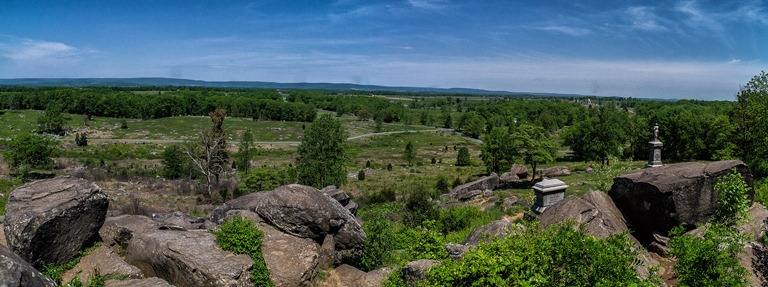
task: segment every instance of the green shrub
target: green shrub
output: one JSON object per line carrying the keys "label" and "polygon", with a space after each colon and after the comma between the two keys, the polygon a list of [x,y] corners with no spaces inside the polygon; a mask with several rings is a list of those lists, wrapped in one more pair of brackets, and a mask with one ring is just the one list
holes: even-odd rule
{"label": "green shrub", "polygon": [[253,261],[251,280],[256,286],[274,286],[269,277],[269,271],[264,261],[261,251],[263,232],[257,229],[252,221],[238,217],[233,217],[220,225],[218,230],[213,232],[220,247],[225,250],[231,251],[237,254],[246,254],[250,256]]}
{"label": "green shrub", "polygon": [[468,251],[460,262],[452,259],[442,260],[441,264],[432,268],[428,271],[427,285],[432,286],[654,286],[652,280],[640,280],[634,267],[636,254],[632,249],[633,244],[625,235],[613,235],[603,240],[585,234],[583,225],[577,229],[571,228],[571,223],[551,225],[542,231],[536,224],[508,237],[494,241],[489,244],[482,244]]}
{"label": "green shrub", "polygon": [[392,202],[396,200],[396,194],[395,190],[390,187],[385,187],[379,192],[375,192],[371,194],[367,197],[367,203],[371,204],[384,203]]}
{"label": "green shrub", "polygon": [[357,175],[357,179],[360,180],[365,180],[366,176],[365,172],[364,170],[360,170]]}
{"label": "green shrub", "polygon": [[764,206],[768,204],[768,178],[764,178],[754,183],[755,193],[754,200]]}
{"label": "green shrub", "polygon": [[414,259],[444,259],[448,257],[448,254],[444,246],[448,243],[446,240],[444,235],[436,230],[436,222],[433,220],[424,220],[422,225],[413,241],[409,242],[408,249],[409,255]]}
{"label": "green shrub", "polygon": [[737,256],[741,251],[741,237],[735,229],[719,224],[713,224],[706,227],[702,237],[684,234],[685,228],[677,227],[671,232],[670,253],[678,259],[675,265],[678,275],[679,286],[747,286],[746,276],[748,271],[741,266]]}
{"label": "green shrub", "polygon": [[748,195],[749,188],[742,178],[741,174],[734,169],[732,172],[724,176],[715,184],[714,189],[718,192],[717,208],[713,219],[728,226],[732,226],[740,222],[745,222],[748,218],[748,210],[750,202]]}
{"label": "green shrub", "polygon": [[450,191],[446,178],[443,176],[439,176],[437,181],[436,184],[436,190],[437,190],[442,193],[447,193]]}
{"label": "green shrub", "polygon": [[359,266],[362,270],[367,272],[379,268],[387,261],[392,245],[391,223],[383,216],[379,214],[376,217],[363,223],[363,228],[367,237],[363,245],[363,255],[360,261]]}
{"label": "green shrub", "polygon": [[412,190],[406,198],[404,207],[406,212],[404,219],[404,223],[408,226],[414,227],[421,225],[423,221],[436,219],[439,214],[433,205],[429,197],[428,190],[422,187],[417,187]]}
{"label": "green shrub", "polygon": [[473,218],[479,217],[481,212],[474,207],[468,206],[461,206],[440,210],[437,224],[440,231],[444,234],[449,234],[447,233],[461,230],[469,226]]}
{"label": "green shrub", "polygon": [[246,174],[241,174],[242,179],[241,180],[239,186],[235,192],[234,197],[238,197],[253,192],[272,190],[280,186],[297,182],[297,169],[291,166],[279,167],[263,166],[258,168],[257,168]]}
{"label": "green shrub", "polygon": [[468,148],[462,146],[459,150],[457,157],[457,161],[456,166],[469,166],[471,162],[471,159]]}

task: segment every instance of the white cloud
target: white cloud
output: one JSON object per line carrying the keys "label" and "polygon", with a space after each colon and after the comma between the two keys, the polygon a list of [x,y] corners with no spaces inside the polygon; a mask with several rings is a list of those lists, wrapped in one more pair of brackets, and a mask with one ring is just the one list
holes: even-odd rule
{"label": "white cloud", "polygon": [[693,1],[682,1],[675,6],[675,10],[688,17],[683,22],[688,26],[702,32],[713,32],[720,33],[724,30],[723,26],[718,19],[718,15],[709,13],[698,7],[697,3]]}
{"label": "white cloud", "polygon": [[668,29],[660,24],[661,18],[655,13],[655,9],[652,7],[644,7],[634,6],[626,9],[626,13],[630,18],[632,27],[636,29],[647,31],[665,31]]}
{"label": "white cloud", "polygon": [[83,55],[95,53],[95,50],[77,48],[64,43],[3,36],[0,39],[0,56],[11,60],[18,63],[31,64],[76,64]]}

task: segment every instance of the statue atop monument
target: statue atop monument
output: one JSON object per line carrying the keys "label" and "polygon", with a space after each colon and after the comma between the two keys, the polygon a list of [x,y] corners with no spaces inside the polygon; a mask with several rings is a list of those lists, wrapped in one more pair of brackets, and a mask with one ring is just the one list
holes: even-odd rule
{"label": "statue atop monument", "polygon": [[663,145],[658,138],[659,130],[659,126],[657,122],[653,128],[653,139],[649,143],[649,160],[645,167],[646,168],[658,167],[662,166],[661,155],[661,148]]}
{"label": "statue atop monument", "polygon": [[656,142],[658,142],[658,139],[659,127],[658,123],[656,123],[653,128],[653,133],[654,137],[653,141]]}

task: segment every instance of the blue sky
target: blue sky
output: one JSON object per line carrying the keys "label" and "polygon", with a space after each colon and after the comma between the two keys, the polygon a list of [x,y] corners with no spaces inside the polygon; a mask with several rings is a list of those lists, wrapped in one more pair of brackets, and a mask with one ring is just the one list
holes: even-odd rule
{"label": "blue sky", "polygon": [[250,1],[205,1],[141,0],[63,1],[3,0],[0,4],[0,78],[49,77],[167,77],[220,81],[325,82],[450,88],[459,87],[514,91],[570,93],[605,96],[714,99],[734,100],[739,88],[762,70],[768,71],[768,2],[760,0],[728,1],[683,0],[659,1],[608,0],[602,1],[464,1],[440,0],[361,1],[351,0],[326,1],[276,0]]}

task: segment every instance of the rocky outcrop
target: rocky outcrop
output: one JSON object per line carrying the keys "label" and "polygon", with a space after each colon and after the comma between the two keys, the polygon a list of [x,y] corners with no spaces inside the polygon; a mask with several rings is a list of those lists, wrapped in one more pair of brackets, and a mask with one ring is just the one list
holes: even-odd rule
{"label": "rocky outcrop", "polygon": [[338,202],[343,206],[347,205],[350,201],[350,199],[348,195],[344,191],[340,189],[335,186],[331,185],[324,188],[320,190],[320,191],[329,196]]}
{"label": "rocky outcrop", "polygon": [[0,245],[0,286],[17,287],[25,287],[29,286],[34,287],[51,287],[55,286],[54,282],[44,276],[28,263],[5,247]]}
{"label": "rocky outcrop", "polygon": [[514,164],[511,168],[509,173],[513,174],[519,178],[520,179],[525,179],[529,176],[529,172],[526,166],[524,165],[518,164]]}
{"label": "rocky outcrop", "polygon": [[301,238],[284,233],[267,224],[256,214],[252,212],[244,210],[233,210],[227,213],[227,218],[235,216],[250,219],[255,225],[260,230],[264,233],[261,250],[266,265],[270,271],[270,280],[277,286],[293,287],[294,286],[307,286],[314,278],[317,272],[320,254],[320,245],[308,238]]}
{"label": "rocky outcrop", "polygon": [[344,264],[332,270],[328,270],[326,278],[312,284],[315,286],[322,287],[376,287],[381,286],[383,281],[387,278],[392,270],[388,268],[383,268],[368,272],[365,272],[349,265]]}
{"label": "rocky outcrop", "polygon": [[546,168],[538,170],[536,172],[539,176],[546,177],[550,177],[567,176],[572,175],[570,171],[567,167],[563,166],[553,166],[555,167]]}
{"label": "rocky outcrop", "polygon": [[139,268],[147,277],[158,277],[180,286],[250,286],[249,269],[252,265],[251,259],[246,255],[237,255],[219,248],[213,235],[208,230],[186,230],[166,229],[160,224],[145,216],[132,215],[125,215],[107,219],[100,232],[103,240],[124,256],[126,262]]}
{"label": "rocky outcrop", "polygon": [[490,175],[479,179],[475,181],[463,184],[452,189],[452,191],[444,196],[460,200],[462,201],[470,199],[475,196],[481,194],[486,190],[492,190],[499,186],[499,177],[495,172]]}
{"label": "rocky outcrop", "polygon": [[114,277],[121,277],[129,279],[139,279],[144,277],[142,271],[138,268],[127,263],[108,247],[102,245],[93,250],[87,255],[81,258],[79,263],[73,268],[64,273],[62,277],[62,282],[70,282],[74,277],[78,277],[81,282],[88,282],[94,270],[98,270],[100,275]]}
{"label": "rocky outcrop", "polygon": [[40,180],[25,184],[14,190],[10,195],[6,210],[4,229],[8,247],[35,267],[40,268],[49,263],[62,264],[77,255],[79,251],[91,245],[98,240],[98,231],[105,219],[109,203],[106,196],[98,186],[84,179],[69,177],[59,177],[59,178]]}
{"label": "rocky outcrop", "polygon": [[571,196],[564,199],[547,208],[540,216],[540,227],[546,227],[552,224],[564,222],[568,218],[584,224],[587,233],[602,239],[610,235],[619,234],[628,230],[624,220],[620,213],[606,193],[598,191],[590,190],[582,197]]}
{"label": "rocky outcrop", "polygon": [[423,259],[410,262],[401,268],[403,280],[407,285],[416,286],[418,282],[422,281],[426,279],[428,270],[434,266],[439,265],[439,261],[435,260]]}
{"label": "rocky outcrop", "polygon": [[354,216],[337,201],[326,195],[313,187],[295,184],[280,187],[272,191],[253,193],[229,201],[215,211],[212,218],[216,223],[230,210],[248,210],[257,214],[269,224],[289,234],[302,238],[309,238],[321,245],[326,235],[333,235],[336,250],[340,252],[350,252],[354,254],[360,254],[365,235],[360,224],[355,220]]}
{"label": "rocky outcrop", "polygon": [[740,161],[733,160],[707,163],[692,162],[667,165],[660,167],[636,170],[616,177],[609,194],[626,219],[631,228],[645,238],[655,232],[663,234],[667,234],[670,229],[682,223],[695,224],[705,223],[710,218],[716,209],[717,195],[713,187],[721,177],[729,173],[734,169],[742,175],[750,188],[750,199],[754,196],[751,173],[745,164]]}
{"label": "rocky outcrop", "polygon": [[152,218],[155,222],[160,224],[168,229],[183,229],[187,230],[202,229],[206,229],[205,219],[193,217],[179,211],[176,211],[171,213],[167,213],[153,214]]}
{"label": "rocky outcrop", "polygon": [[4,216],[0,216],[0,245],[5,246],[7,247],[7,243],[3,226]]}

